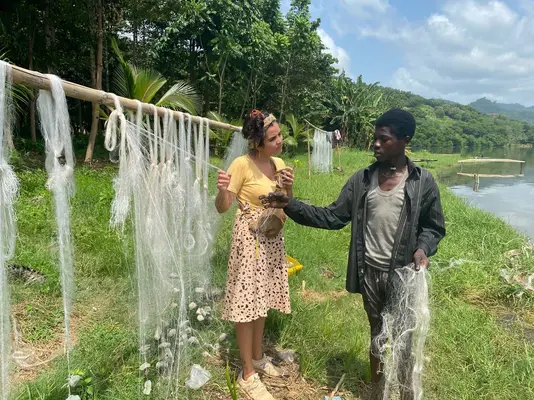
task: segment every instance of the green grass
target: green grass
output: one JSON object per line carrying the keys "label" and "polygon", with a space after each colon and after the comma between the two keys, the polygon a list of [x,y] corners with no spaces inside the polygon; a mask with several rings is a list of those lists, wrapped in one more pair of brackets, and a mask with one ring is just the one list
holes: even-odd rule
{"label": "green grass", "polygon": [[[524,254],[512,267],[504,256],[506,251],[523,247],[526,240],[501,220],[469,206],[446,189],[441,188],[449,235],[443,242],[431,268],[431,300],[432,324],[426,351],[428,362],[425,374],[425,399],[534,399],[534,345],[526,341],[519,323],[508,327],[498,321],[503,313],[516,315],[518,320],[533,323],[534,299],[526,294],[518,296],[519,288],[504,284],[498,275],[501,267],[534,273],[534,259]],[[139,391],[134,282],[132,278],[131,244],[109,228],[110,203],[113,197],[111,180],[115,173],[114,167],[95,170],[79,167],[76,171],[77,192],[72,204],[72,229],[74,237],[77,299],[73,315],[77,345],[72,354],[71,367],[82,369],[92,378],[97,399],[138,399]],[[368,378],[368,358],[369,328],[360,295],[345,294],[344,288],[350,228],[332,232],[307,228],[289,222],[286,226],[286,244],[288,253],[304,264],[304,269],[290,280],[293,313],[287,316],[272,313],[267,323],[267,339],[273,343],[299,352],[302,374],[317,387],[325,385],[333,388],[343,373],[347,374],[343,387],[344,399],[358,398]],[[15,262],[44,271],[47,279],[45,286],[14,284],[12,294],[18,327],[25,341],[34,346],[58,346],[63,322],[55,247],[53,240],[54,225],[51,196],[44,187],[47,178],[42,170],[30,171],[20,170],[22,189],[17,205],[19,232]],[[368,154],[344,149],[341,154],[342,173],[314,175],[308,180],[305,155],[287,159],[289,165],[297,158],[303,163],[296,168],[295,196],[317,205],[326,205],[335,200],[342,186],[353,172],[372,161]],[[58,356],[31,381],[19,384],[16,399],[66,399],[64,384],[67,372],[64,357]],[[214,258],[214,282],[224,285],[233,216],[229,213],[222,220]],[[190,399],[218,399],[222,393],[230,397],[226,384],[225,362],[219,366],[200,362],[213,372],[212,382],[202,391],[186,394]],[[228,348],[233,358],[237,348],[230,324],[216,321],[203,333],[213,342],[221,332],[231,333]],[[429,168],[435,172],[452,167],[459,158],[454,155],[432,155],[418,153],[413,158],[439,158]],[[302,281],[306,282],[307,295],[301,293]],[[325,277],[324,270],[332,271],[334,277]]]}

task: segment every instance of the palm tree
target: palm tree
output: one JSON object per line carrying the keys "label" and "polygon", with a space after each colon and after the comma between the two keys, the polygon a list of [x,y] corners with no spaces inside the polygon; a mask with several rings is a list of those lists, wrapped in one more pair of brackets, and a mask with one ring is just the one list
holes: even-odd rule
{"label": "palm tree", "polygon": [[[23,85],[17,84],[11,85],[11,91],[7,94],[11,99],[13,107],[14,115],[13,122],[19,120],[19,121],[23,118],[32,99],[34,95],[33,90]],[[9,148],[13,149],[14,147],[12,133],[11,131],[6,131],[7,135],[5,139]],[[7,62],[10,62],[6,57],[6,53],[0,48],[0,60]]]}
{"label": "palm tree", "polygon": [[298,121],[294,114],[288,114],[285,119],[287,124],[289,125],[289,130],[285,129],[286,131],[285,133],[283,128],[282,132],[284,135],[284,144],[288,146],[293,150],[296,150],[301,143],[310,143],[310,129],[307,128],[306,124],[300,123]]}
{"label": "palm tree", "polygon": [[190,114],[197,114],[201,108],[201,99],[195,88],[185,81],[178,81],[173,85],[160,97],[156,101],[156,96],[167,83],[167,79],[163,77],[160,73],[154,70],[150,69],[139,68],[125,60],[115,40],[112,40],[112,46],[119,60],[120,64],[114,77],[114,91],[121,96],[138,100],[145,103],[151,103],[157,106],[186,111]]}
{"label": "palm tree", "polygon": [[[215,151],[218,156],[223,156],[225,151],[227,150],[234,134],[234,130],[218,128],[213,130],[210,129],[210,138],[214,139],[215,147]],[[222,115],[215,111],[209,111],[207,117],[211,120],[215,121],[229,124],[238,126],[243,122],[237,120],[229,121]]]}

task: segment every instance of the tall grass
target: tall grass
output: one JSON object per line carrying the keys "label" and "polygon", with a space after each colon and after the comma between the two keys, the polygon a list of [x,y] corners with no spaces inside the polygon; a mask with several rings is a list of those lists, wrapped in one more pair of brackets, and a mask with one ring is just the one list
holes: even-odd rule
{"label": "tall grass", "polygon": [[[426,350],[427,364],[424,379],[425,399],[534,399],[534,345],[526,340],[520,322],[532,321],[534,300],[526,295],[518,297],[518,288],[504,284],[499,275],[500,268],[509,268],[504,252],[524,246],[525,239],[502,221],[470,206],[442,187],[448,234],[431,266],[431,299],[432,325]],[[134,288],[132,273],[131,244],[108,227],[110,204],[113,195],[111,179],[115,172],[113,168],[92,170],[81,167],[76,170],[77,193],[72,206],[77,291],[78,295],[73,316],[77,345],[72,354],[72,367],[83,369],[92,379],[97,399],[138,399],[139,389]],[[288,253],[304,264],[304,269],[290,280],[293,313],[288,316],[272,313],[267,323],[267,338],[271,343],[296,350],[300,357],[301,372],[308,381],[316,385],[334,387],[343,373],[347,374],[343,386],[344,398],[358,398],[369,378],[368,361],[369,328],[360,296],[347,294],[344,290],[350,228],[332,232],[307,228],[288,222],[286,226],[286,245]],[[50,346],[60,350],[62,319],[55,249],[52,241],[54,224],[50,196],[44,188],[45,175],[41,170],[20,172],[22,191],[17,207],[19,233],[16,262],[43,271],[48,282],[41,286],[16,284],[13,290],[17,322],[24,340],[32,346]],[[305,162],[296,168],[296,197],[318,205],[326,205],[335,200],[341,188],[351,174],[373,160],[365,153],[343,150],[341,157],[343,172],[307,177],[306,155],[297,158]],[[66,399],[65,380],[67,372],[64,359],[59,355],[32,380],[19,383],[18,399]],[[202,365],[213,371],[213,380],[204,390],[186,394],[188,399],[205,399],[230,398],[226,380],[225,362],[215,363],[212,358],[201,359]],[[224,282],[231,234],[232,214],[223,218],[214,256],[214,281],[222,286]],[[440,159],[430,165],[434,172],[454,165],[458,156],[415,154],[414,157]],[[231,333],[233,328],[227,323],[215,322],[206,333],[213,342],[221,332]],[[534,259],[524,256],[514,268],[534,272]],[[499,319],[503,313],[515,315],[516,324],[502,324]],[[232,333],[226,347],[234,357],[238,349]],[[301,291],[304,280],[306,291]]]}

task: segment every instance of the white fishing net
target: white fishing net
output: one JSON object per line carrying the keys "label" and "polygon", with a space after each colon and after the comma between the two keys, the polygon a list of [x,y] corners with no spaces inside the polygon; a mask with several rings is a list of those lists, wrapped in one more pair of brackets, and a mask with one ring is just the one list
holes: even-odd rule
{"label": "white fishing net", "polygon": [[6,265],[8,260],[12,258],[14,254],[16,239],[16,226],[13,205],[18,192],[19,182],[9,162],[9,149],[7,145],[7,137],[12,134],[13,111],[12,96],[12,85],[11,66],[0,60],[0,360],[1,364],[0,377],[0,399],[7,400],[9,393],[9,373],[11,349],[10,322],[10,308],[9,287],[7,281]]}
{"label": "white fishing net", "polygon": [[248,148],[248,141],[242,135],[241,131],[235,131],[232,138],[230,145],[226,153],[224,163],[224,170],[227,171],[231,163],[238,157],[246,153]]}
{"label": "white fishing net", "polygon": [[311,165],[313,170],[317,172],[326,173],[332,172],[333,168],[333,159],[332,136],[332,132],[325,132],[315,128],[313,143],[313,148],[311,158]]}
{"label": "white fishing net", "polygon": [[[209,163],[209,126],[207,120],[198,125],[192,123],[190,118],[186,121],[182,114],[177,122],[169,111],[162,119],[156,112],[143,123],[141,106],[139,102],[137,113],[122,125],[118,121],[108,135],[109,151],[116,135],[119,146],[119,172],[114,182],[115,196],[112,206],[111,224],[123,230],[128,218],[133,222],[138,298],[140,365],[144,394],[156,392],[162,398],[182,397],[185,389],[180,381],[185,367],[191,365],[189,349],[193,346],[207,346],[197,328],[204,322],[211,319],[211,308],[207,299],[211,289],[211,272],[210,261],[215,235],[212,224],[216,221],[214,203],[208,192],[209,168],[217,168]],[[115,104],[115,111],[121,105]]]}
{"label": "white fishing net", "polygon": [[70,228],[70,199],[74,194],[74,160],[71,139],[70,123],[66,99],[60,79],[52,75],[47,75],[50,81],[51,91],[40,90],[37,105],[42,133],[45,140],[46,159],[45,165],[48,176],[47,187],[52,191],[54,199],[57,228],[57,236],[59,251],[60,276],[63,295],[65,334],[65,351],[70,374],[69,352],[71,347],[70,328],[70,314],[74,293],[73,249]]}
{"label": "white fishing net", "polygon": [[424,356],[423,351],[429,327],[428,282],[429,276],[426,270],[415,271],[412,264],[403,268],[394,270],[390,275],[390,280],[388,284],[389,295],[388,304],[383,314],[383,324],[381,333],[375,340],[375,348],[379,349],[379,356],[383,365],[383,391],[382,400],[388,400],[396,398],[421,400],[423,395],[422,380],[422,374],[424,366]]}

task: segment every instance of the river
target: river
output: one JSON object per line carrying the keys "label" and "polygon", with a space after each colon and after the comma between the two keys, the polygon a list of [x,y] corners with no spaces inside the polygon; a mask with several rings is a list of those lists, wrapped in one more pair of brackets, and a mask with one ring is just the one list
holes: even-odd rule
{"label": "river", "polygon": [[[482,209],[490,212],[502,218],[519,231],[527,235],[534,241],[534,149],[509,148],[507,149],[497,149],[482,151],[475,153],[461,153],[464,158],[472,158],[482,156],[486,158],[506,158],[526,161],[524,168],[524,177],[504,178],[480,178],[478,192],[473,191],[474,179],[470,177],[462,177],[455,174],[460,170],[459,167],[453,171],[447,171],[440,175],[440,181],[448,185],[453,192],[460,197],[464,198],[470,203]],[[462,172],[472,173],[497,174],[518,174],[520,170],[519,164],[488,163],[479,165],[465,164]]]}

